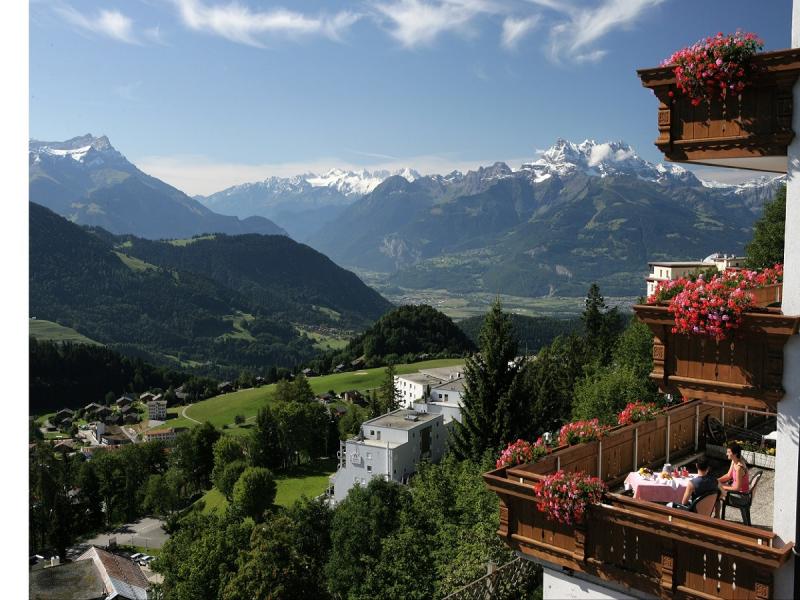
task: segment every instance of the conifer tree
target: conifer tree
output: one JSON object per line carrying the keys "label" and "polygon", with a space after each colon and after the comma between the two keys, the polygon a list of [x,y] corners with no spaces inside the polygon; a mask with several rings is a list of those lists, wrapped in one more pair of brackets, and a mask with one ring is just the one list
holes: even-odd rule
{"label": "conifer tree", "polygon": [[390,363],[386,368],[383,380],[378,393],[382,414],[398,409],[400,395],[394,380],[396,373],[394,365]]}
{"label": "conifer tree", "polygon": [[457,422],[453,431],[451,446],[457,457],[478,459],[488,450],[496,450],[502,443],[510,441],[509,437],[517,419],[522,415],[520,409],[509,392],[520,366],[515,361],[518,345],[509,316],[503,313],[501,303],[497,298],[485,319],[479,336],[480,353],[467,359],[465,367],[465,389],[462,398],[462,421]]}
{"label": "conifer tree", "polygon": [[597,284],[592,282],[585,300],[585,308],[581,317],[584,327],[586,345],[591,357],[602,365],[606,365],[610,362],[613,349],[616,343],[617,338],[622,329],[622,319],[618,312],[616,307],[610,309],[608,308]]}
{"label": "conifer tree", "polygon": [[762,216],[754,225],[753,238],[746,248],[747,266],[754,269],[762,269],[766,267],[771,267],[778,262],[783,262],[785,237],[786,197],[786,185],[779,188],[772,200],[764,204]]}

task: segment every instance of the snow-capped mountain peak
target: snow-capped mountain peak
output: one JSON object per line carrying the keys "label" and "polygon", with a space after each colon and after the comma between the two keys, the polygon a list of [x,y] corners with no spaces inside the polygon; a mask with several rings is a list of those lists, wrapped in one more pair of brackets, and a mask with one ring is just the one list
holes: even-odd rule
{"label": "snow-capped mountain peak", "polygon": [[29,144],[29,154],[35,162],[39,162],[44,156],[63,159],[71,159],[82,164],[97,164],[109,159],[125,159],[112,145],[106,135],[96,137],[90,134],[85,135],[77,137],[61,142],[49,142],[30,139]]}
{"label": "snow-capped mountain peak", "polygon": [[420,174],[412,169],[406,168],[395,171],[382,170],[372,171],[362,169],[355,171],[346,171],[334,168],[321,175],[310,174],[303,176],[304,180],[313,187],[326,187],[335,189],[346,196],[361,196],[369,193],[390,176],[398,175],[410,181],[420,178]]}
{"label": "snow-capped mountain peak", "polygon": [[542,181],[554,175],[562,177],[580,172],[593,176],[632,175],[648,181],[697,183],[695,176],[683,168],[676,165],[653,164],[639,157],[633,148],[623,141],[598,142],[588,139],[578,143],[559,138],[553,146],[546,150],[540,152],[540,158],[522,165],[521,170],[531,171],[535,181]]}

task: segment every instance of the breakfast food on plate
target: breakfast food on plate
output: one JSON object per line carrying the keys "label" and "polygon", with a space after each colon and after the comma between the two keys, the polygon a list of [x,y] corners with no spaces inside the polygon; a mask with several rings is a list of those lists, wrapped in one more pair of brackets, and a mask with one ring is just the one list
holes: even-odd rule
{"label": "breakfast food on plate", "polygon": [[638,471],[639,475],[646,476],[648,476],[652,474],[652,472],[649,468],[645,467],[641,467]]}

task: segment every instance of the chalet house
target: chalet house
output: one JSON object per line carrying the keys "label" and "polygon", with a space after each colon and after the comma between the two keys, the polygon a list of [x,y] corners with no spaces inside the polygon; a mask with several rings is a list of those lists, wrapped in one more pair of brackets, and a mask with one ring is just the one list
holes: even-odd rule
{"label": "chalet house", "polygon": [[112,425],[105,428],[104,432],[97,437],[102,445],[123,445],[132,443],[131,439],[123,432],[119,426]]}
{"label": "chalet house", "polygon": [[139,401],[145,403],[154,398],[155,396],[156,395],[148,391],[144,393],[139,396]]}
{"label": "chalet house", "polygon": [[365,358],[364,356],[361,356],[352,361],[351,360],[350,366],[354,368],[359,368],[363,367],[366,363]]}
{"label": "chalet house", "polygon": [[73,423],[73,419],[69,417],[67,417],[62,420],[61,420],[59,424],[59,428],[63,431],[67,431],[72,428]]}
{"label": "chalet house", "polygon": [[130,560],[96,547],[92,547],[75,560],[50,567],[32,570],[29,579],[29,599],[34,600],[65,600],[69,599],[92,600],[147,600],[150,584],[139,566]]}
{"label": "chalet house", "polygon": [[85,406],[83,409],[86,414],[94,413],[97,410],[104,407],[102,405],[93,402]]}
{"label": "chalet house", "polygon": [[256,376],[254,380],[255,387],[259,387],[266,384],[266,379],[262,376]]}
{"label": "chalet house", "polygon": [[124,416],[132,412],[136,412],[135,408],[130,404],[126,404],[128,405],[124,405],[119,408],[119,412]]}
{"label": "chalet house", "polygon": [[123,395],[115,401],[116,406],[120,408],[126,407],[131,405],[133,401],[133,399],[128,396],[124,395]]}
{"label": "chalet house", "polygon": [[225,393],[229,393],[234,391],[234,384],[229,381],[225,381],[217,385],[218,393],[222,394]]}
{"label": "chalet house", "polygon": [[309,377],[316,376],[316,374],[312,369],[308,368],[302,370],[302,374],[306,377]]}
{"label": "chalet house", "polygon": [[336,365],[333,370],[334,373],[338,373],[342,372],[346,369],[346,365],[343,363],[339,363],[341,364]]}
{"label": "chalet house", "polygon": [[74,416],[74,411],[66,408],[65,408],[58,411],[50,420],[54,425],[60,425],[64,420],[69,418],[71,420]]}
{"label": "chalet house", "polygon": [[123,420],[124,424],[135,424],[141,422],[141,417],[138,412],[132,411],[124,415]]}
{"label": "chalet house", "polygon": [[91,412],[93,417],[99,420],[104,420],[112,414],[112,410],[110,408],[103,406],[99,406]]}
{"label": "chalet house", "polygon": [[185,390],[185,386],[182,385],[175,389],[175,395],[178,401],[182,403],[189,398],[189,394]]}
{"label": "chalet house", "polygon": [[365,397],[359,391],[355,390],[348,390],[340,394],[343,401],[350,403],[359,405],[364,406],[367,402]]}
{"label": "chalet house", "polygon": [[123,421],[123,415],[118,412],[110,412],[102,421],[107,425],[121,425]]}

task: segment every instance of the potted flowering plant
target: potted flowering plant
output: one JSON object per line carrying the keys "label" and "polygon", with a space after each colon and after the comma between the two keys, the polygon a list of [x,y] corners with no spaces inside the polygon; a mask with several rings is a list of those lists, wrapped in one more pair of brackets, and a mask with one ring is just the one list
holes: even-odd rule
{"label": "potted flowering plant", "polygon": [[658,411],[657,405],[652,402],[645,402],[638,401],[629,403],[618,415],[618,425],[629,425],[638,422],[649,421],[655,419]]}
{"label": "potted flowering plant", "polygon": [[561,429],[559,433],[558,440],[559,445],[574,445],[580,443],[599,440],[608,428],[608,427],[600,425],[598,419],[596,419],[578,421],[566,424]]}
{"label": "potted flowering plant", "polygon": [[607,488],[600,478],[588,476],[581,472],[566,473],[560,470],[548,476],[540,483],[535,485],[536,496],[540,500],[537,504],[538,509],[546,515],[548,519],[569,525],[582,522],[585,516],[588,505],[600,503]]}
{"label": "potted flowering plant", "polygon": [[519,439],[509,445],[505,448],[496,462],[496,468],[510,467],[530,462],[534,462],[547,454],[551,451],[551,447],[540,437],[532,444],[524,440]]}
{"label": "potted flowering plant", "polygon": [[695,279],[681,278],[660,283],[653,294],[647,300],[647,304],[658,304],[669,300],[669,312],[674,316],[675,324],[671,332],[709,336],[719,341],[727,337],[740,326],[743,313],[755,306],[769,304],[776,296],[780,298],[780,289],[783,273],[783,264],[777,264],[773,267],[757,271],[742,269],[730,269],[720,274],[713,275],[707,280],[702,277]]}
{"label": "potted flowering plant", "polygon": [[673,66],[677,88],[691,100],[692,105],[698,106],[702,101],[709,102],[718,97],[724,100],[729,93],[739,95],[750,83],[754,70],[751,60],[763,47],[763,41],[754,34],[737,31],[736,33],[725,35],[721,32],[716,35],[699,41],[693,45],[675,52],[661,64],[665,66]]}

